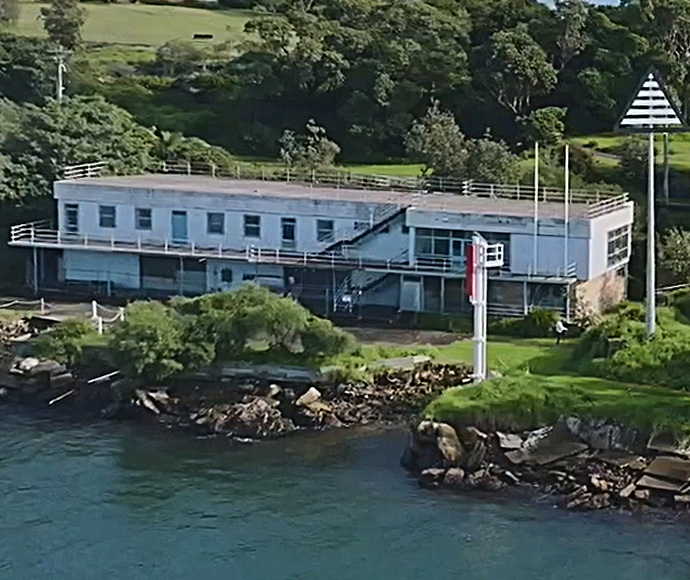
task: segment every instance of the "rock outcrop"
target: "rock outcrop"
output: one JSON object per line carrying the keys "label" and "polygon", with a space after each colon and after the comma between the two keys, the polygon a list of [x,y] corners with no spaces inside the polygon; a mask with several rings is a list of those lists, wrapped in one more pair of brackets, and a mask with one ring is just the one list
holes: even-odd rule
{"label": "rock outcrop", "polygon": [[404,467],[418,475],[420,485],[427,487],[442,487],[458,491],[475,490],[496,491],[508,486],[530,486],[556,499],[557,503],[571,510],[596,510],[608,508],[644,509],[654,507],[690,508],[690,458],[681,445],[660,441],[658,436],[644,442],[641,433],[613,424],[570,417],[554,425],[523,433],[484,433],[472,427],[454,429],[448,424],[423,421],[416,426],[401,461]]}

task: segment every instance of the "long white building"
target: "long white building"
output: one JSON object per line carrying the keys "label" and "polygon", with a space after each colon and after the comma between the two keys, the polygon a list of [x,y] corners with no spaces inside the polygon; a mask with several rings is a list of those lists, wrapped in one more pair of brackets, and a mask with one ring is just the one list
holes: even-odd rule
{"label": "long white building", "polygon": [[634,206],[623,193],[572,192],[566,212],[562,191],[540,189],[535,203],[534,188],[480,185],[465,181],[456,193],[434,193],[414,188],[413,182],[368,179],[367,185],[331,178],[314,183],[235,179],[165,173],[130,176],[93,176],[86,170],[77,177],[54,183],[58,225],[41,222],[13,226],[10,245],[33,249],[27,255],[27,280],[34,288],[87,289],[94,293],[129,296],[194,294],[234,288],[249,280],[295,296],[319,312],[368,310],[461,313],[470,309],[464,292],[465,252],[474,231],[505,244],[506,266],[491,274],[489,286],[490,313],[517,316],[537,306],[571,312],[576,308],[598,311],[624,298]]}

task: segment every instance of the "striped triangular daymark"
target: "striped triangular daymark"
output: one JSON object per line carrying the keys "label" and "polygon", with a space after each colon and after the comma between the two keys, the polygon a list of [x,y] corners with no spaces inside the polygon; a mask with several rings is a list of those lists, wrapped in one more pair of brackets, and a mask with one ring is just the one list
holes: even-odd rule
{"label": "striped triangular daymark", "polygon": [[659,78],[653,71],[649,71],[641,83],[635,95],[629,104],[626,111],[618,122],[618,127],[623,130],[643,132],[662,132],[687,130],[681,114],[671,98],[666,88]]}

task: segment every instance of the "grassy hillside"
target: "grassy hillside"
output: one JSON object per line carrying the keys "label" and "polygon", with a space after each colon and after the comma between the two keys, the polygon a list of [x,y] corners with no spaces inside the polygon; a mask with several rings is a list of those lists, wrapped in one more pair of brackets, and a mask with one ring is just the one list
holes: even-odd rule
{"label": "grassy hillside", "polygon": [[[194,33],[213,34],[213,43],[241,40],[244,25],[251,15],[251,11],[233,10],[210,10],[173,6],[122,4],[84,4],[88,14],[83,36],[87,42],[158,46],[171,39],[192,40]],[[29,36],[44,36],[42,24],[39,18],[41,3],[22,3],[19,22],[12,30],[18,34]]]}

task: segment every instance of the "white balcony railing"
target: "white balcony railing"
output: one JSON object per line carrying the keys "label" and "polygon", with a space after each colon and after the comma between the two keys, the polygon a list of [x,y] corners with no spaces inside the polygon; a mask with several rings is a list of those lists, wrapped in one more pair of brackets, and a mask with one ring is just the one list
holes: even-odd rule
{"label": "white balcony railing", "polygon": [[[304,252],[283,248],[270,249],[248,246],[241,248],[228,248],[221,245],[215,246],[199,245],[193,242],[175,242],[168,239],[160,240],[129,240],[116,238],[67,233],[50,228],[48,222],[36,222],[12,226],[10,230],[10,246],[70,249],[86,249],[104,252],[130,253],[205,258],[217,258],[254,263],[262,263],[296,267],[333,268],[343,270],[358,269],[376,271],[393,271],[403,273],[443,273],[461,275],[466,271],[464,262],[448,258],[418,257],[410,264],[408,251],[404,250],[391,259],[374,257],[363,253],[349,246],[342,247],[342,251],[326,252]],[[556,269],[550,272],[538,272],[538,277],[574,277],[574,264],[567,272]],[[512,275],[505,271],[496,271],[495,276],[502,277]]]}

